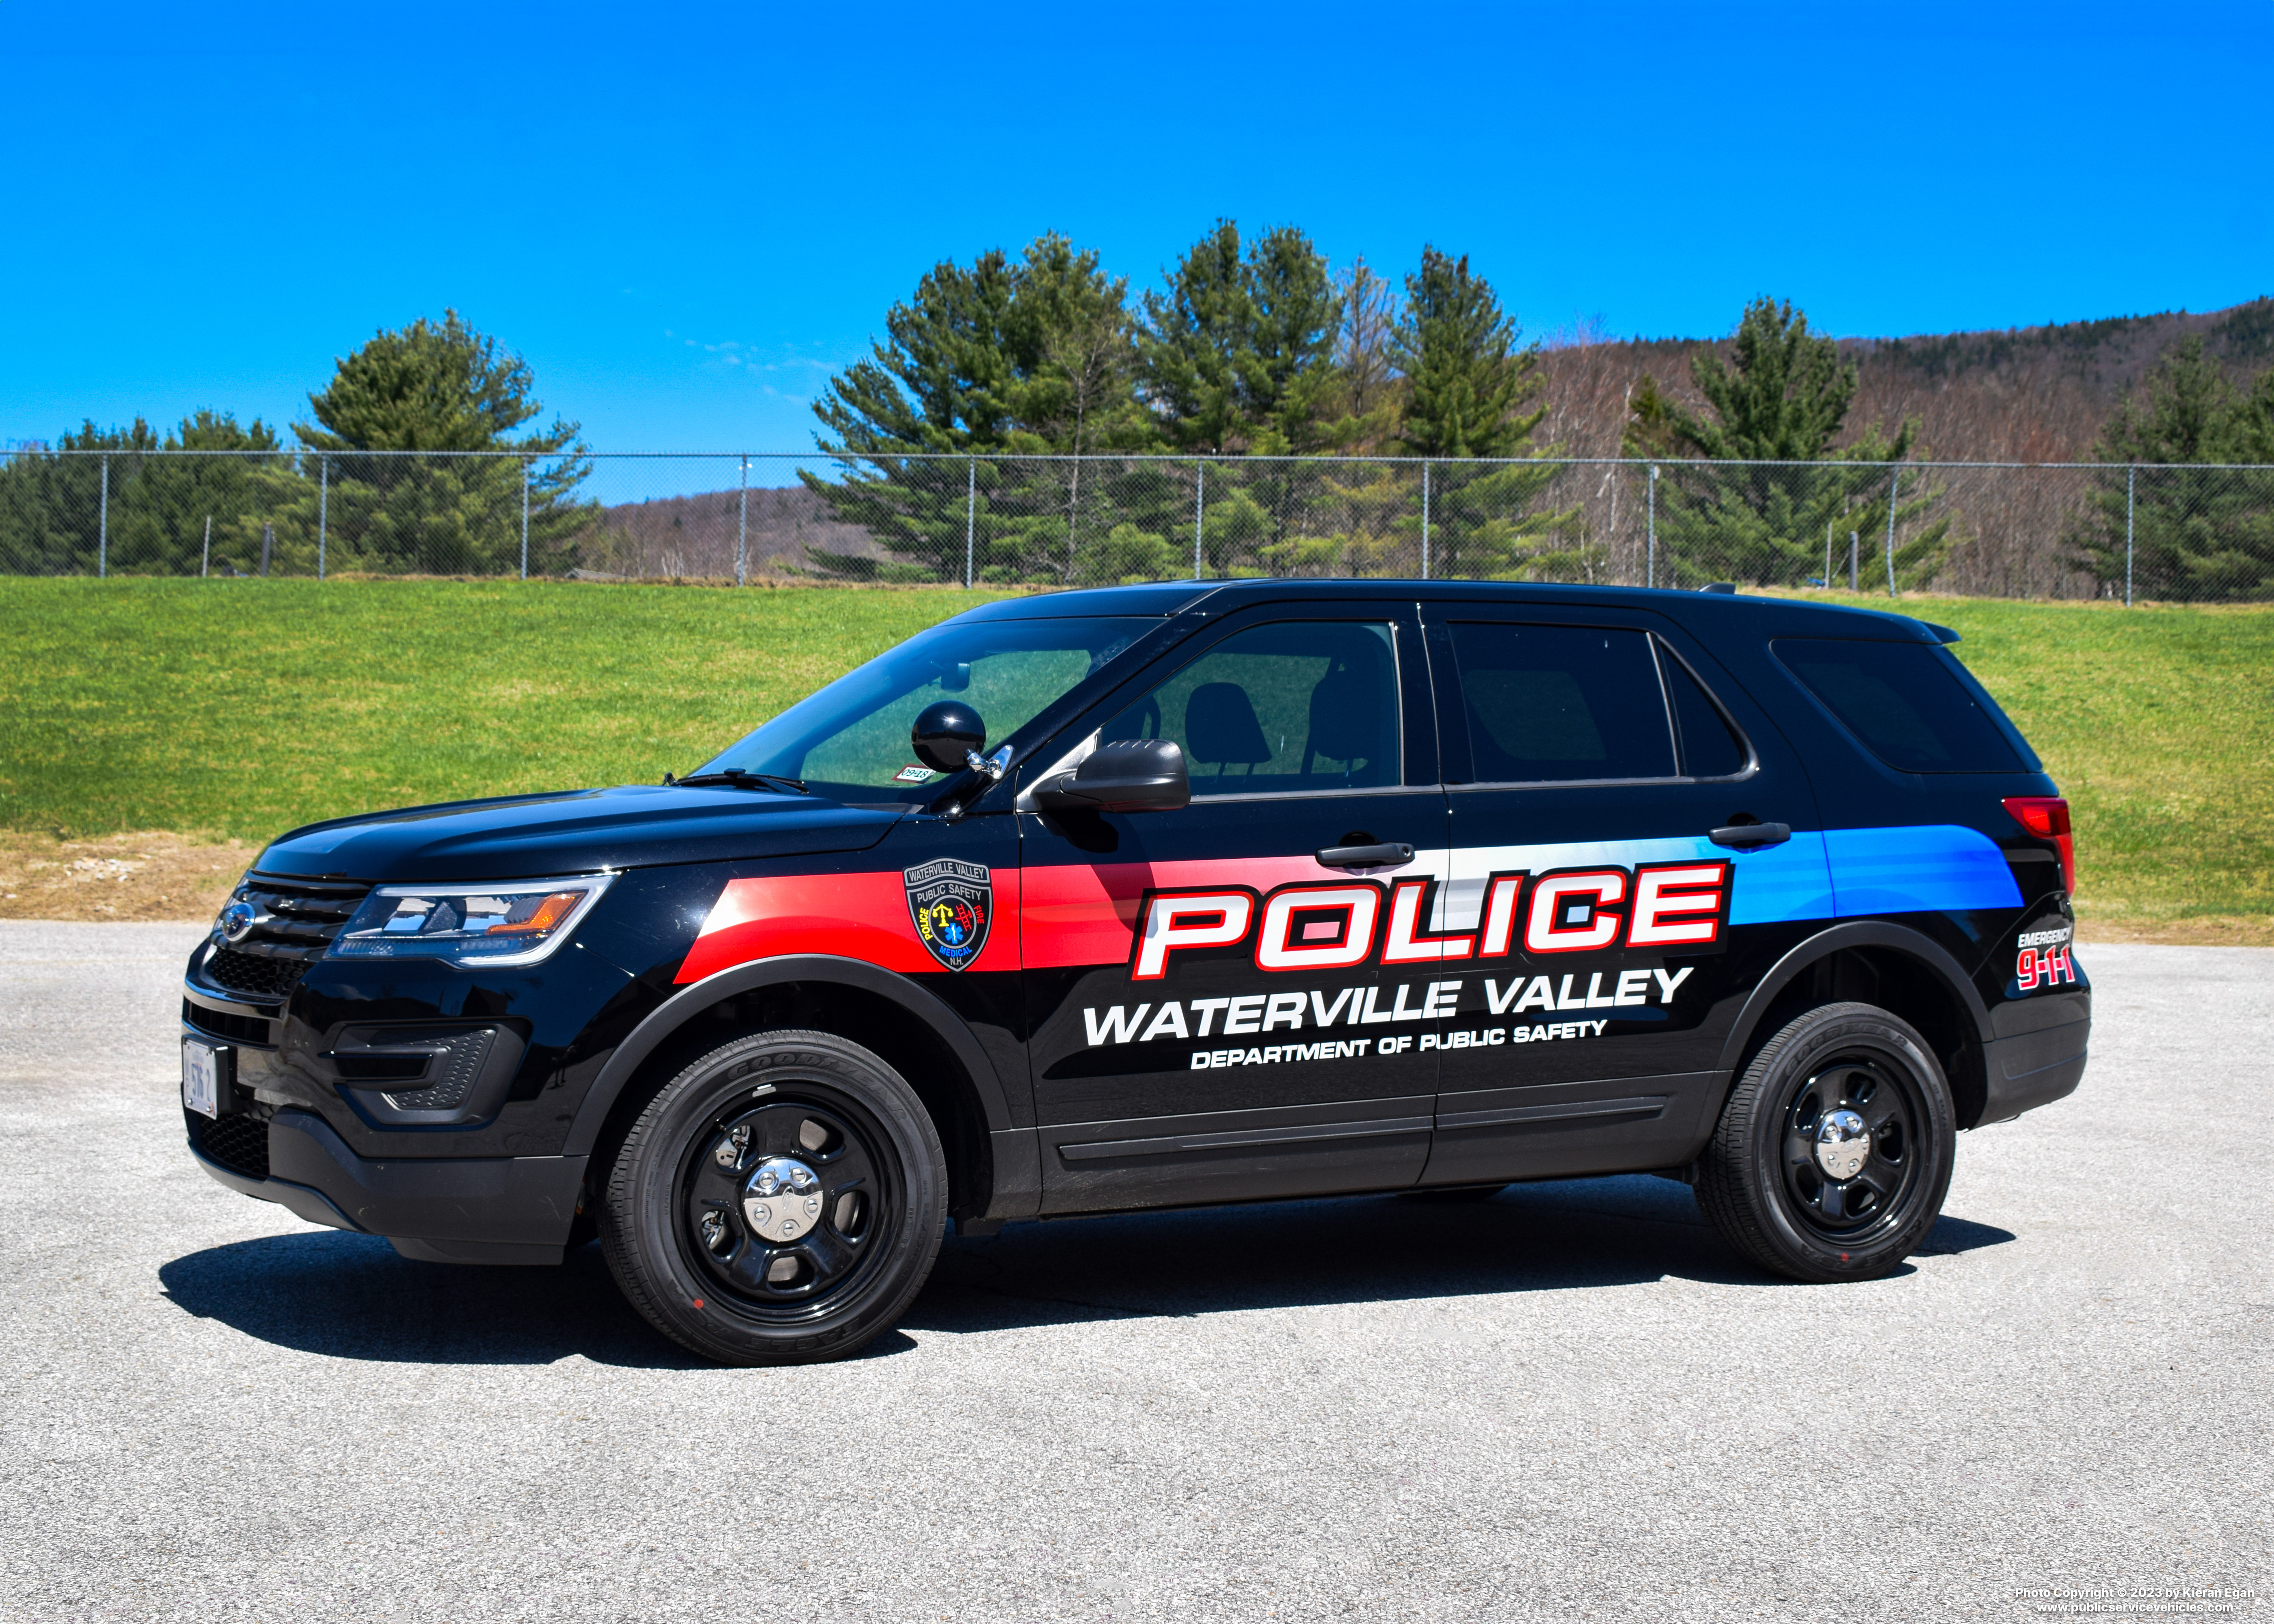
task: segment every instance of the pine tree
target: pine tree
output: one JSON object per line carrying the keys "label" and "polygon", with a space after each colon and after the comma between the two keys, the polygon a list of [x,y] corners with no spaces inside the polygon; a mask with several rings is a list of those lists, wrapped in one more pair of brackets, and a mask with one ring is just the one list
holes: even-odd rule
{"label": "pine tree", "polygon": [[2112,412],[2092,449],[2095,461],[2113,465],[2095,477],[2088,517],[2070,539],[2077,560],[2114,592],[2127,583],[2137,597],[2187,601],[2262,598],[2274,594],[2274,477],[2259,470],[2190,466],[2262,462],[2274,459],[2274,368],[2262,374],[2249,390],[2239,392],[2195,335],[2172,349]]}
{"label": "pine tree", "polygon": [[203,452],[207,455],[159,455],[142,462],[113,528],[132,568],[163,574],[195,574],[204,553],[207,520],[212,520],[213,565],[252,574],[260,560],[264,524],[269,527],[274,545],[272,573],[313,573],[315,564],[312,492],[275,431],[258,418],[241,425],[231,413],[202,409],[184,419],[165,440],[165,450]]}
{"label": "pine tree", "polygon": [[953,452],[1000,448],[1009,428],[1008,391],[1018,365],[1011,310],[1015,283],[1013,267],[1001,250],[982,253],[968,268],[944,260],[923,274],[909,301],[893,305],[885,317],[886,339],[871,342],[871,354],[831,380],[813,410],[835,441],[822,440],[824,451],[875,454],[916,451]]}
{"label": "pine tree", "polygon": [[[1821,565],[1825,534],[1879,538],[1888,534],[1888,501],[1894,500],[1894,576],[1899,588],[1922,587],[1942,568],[1951,547],[1949,519],[1930,519],[1940,492],[1916,479],[1908,496],[1898,491],[1898,468],[1913,451],[1917,423],[1905,420],[1890,440],[1875,425],[1845,448],[1834,448],[1858,386],[1856,366],[1841,360],[1835,341],[1811,331],[1804,314],[1788,303],[1764,297],[1747,305],[1725,357],[1710,350],[1692,357],[1692,380],[1709,410],[1701,415],[1671,398],[1646,374],[1632,395],[1625,448],[1630,456],[1666,459],[1657,495],[1660,584],[1690,584],[1728,577],[1762,585],[1798,583]],[[1701,465],[1689,459],[1753,462],[1756,466],[1732,468]],[[1875,568],[1865,580],[1886,578]]]}
{"label": "pine tree", "polygon": [[1457,259],[1425,245],[1420,270],[1405,277],[1406,305],[1391,336],[1391,353],[1410,389],[1399,440],[1407,455],[1430,458],[1492,458],[1516,455],[1545,416],[1544,406],[1525,413],[1519,409],[1540,390],[1534,350],[1517,350],[1517,329],[1485,278],[1472,272],[1465,254]]}
{"label": "pine tree", "polygon": [[1222,456],[1245,448],[1247,423],[1243,395],[1243,372],[1249,363],[1257,315],[1244,272],[1239,229],[1231,220],[1221,221],[1185,254],[1168,275],[1167,291],[1144,295],[1146,327],[1139,340],[1145,393],[1168,445],[1178,450]]}
{"label": "pine tree", "polygon": [[[142,417],[124,428],[100,429],[90,421],[60,437],[56,453],[30,452],[9,460],[0,473],[0,568],[13,573],[94,573],[101,562],[113,575],[194,575],[200,565],[211,519],[214,568],[256,568],[263,524],[271,525],[275,545],[271,567],[282,574],[314,568],[313,498],[275,430],[258,419],[243,425],[230,413],[201,409],[162,437]],[[298,516],[305,506],[309,523],[305,550],[299,546]],[[183,451],[231,455],[174,455]]]}
{"label": "pine tree", "polygon": [[1254,320],[1243,370],[1243,392],[1251,453],[1261,455],[1306,454],[1327,445],[1322,418],[1335,384],[1334,357],[1343,305],[1326,259],[1304,233],[1290,226],[1269,230],[1251,244],[1243,267]]}
{"label": "pine tree", "polygon": [[802,469],[800,480],[825,497],[838,522],[862,527],[887,551],[884,560],[813,550],[813,561],[827,573],[852,579],[930,580],[960,577],[968,518],[965,466],[894,454],[1000,451],[1012,428],[1010,396],[1022,355],[1012,309],[1018,279],[1009,256],[995,249],[980,255],[968,268],[944,259],[923,274],[909,301],[892,306],[885,318],[885,339],[870,342],[871,354],[831,380],[813,409],[825,431],[816,440],[824,453],[845,458],[836,480]]}
{"label": "pine tree", "polygon": [[[1429,470],[1427,563],[1431,572],[1480,578],[1562,577],[1578,512],[1539,506],[1560,470],[1541,461],[1556,449],[1529,443],[1546,414],[1545,405],[1525,409],[1541,391],[1536,345],[1518,349],[1519,329],[1484,277],[1472,271],[1466,255],[1455,258],[1427,244],[1419,269],[1405,277],[1405,306],[1389,336],[1390,353],[1406,384],[1397,443],[1405,455],[1428,459],[1522,459],[1499,468],[1451,466]],[[1404,527],[1418,553],[1423,533],[1419,509]]]}
{"label": "pine tree", "polygon": [[[1127,486],[1126,470],[1083,461],[1104,454],[1143,450],[1153,441],[1153,428],[1133,395],[1137,354],[1126,279],[1105,274],[1094,251],[1076,250],[1065,237],[1052,232],[1029,244],[1018,268],[1013,306],[1017,374],[1008,388],[1011,450],[1071,460],[1017,465],[990,482],[986,553],[990,576],[996,579],[1111,580],[1148,568],[1156,538],[1141,526],[1112,524],[1114,485]],[[1092,556],[1111,538],[1105,555]]]}
{"label": "pine tree", "polygon": [[[422,318],[402,329],[380,331],[337,365],[333,380],[309,398],[312,421],[292,425],[304,447],[329,456],[320,466],[343,564],[388,571],[493,572],[510,566],[520,548],[525,477],[532,567],[555,570],[569,561],[576,539],[597,521],[597,504],[577,500],[576,490],[592,468],[577,425],[556,417],[548,427],[516,436],[541,413],[531,368],[448,310],[439,325]],[[491,453],[494,455],[411,457],[358,455],[391,452]]]}
{"label": "pine tree", "polygon": [[1342,305],[1326,260],[1306,236],[1295,227],[1274,228],[1244,244],[1235,222],[1221,219],[1170,271],[1166,293],[1145,295],[1146,328],[1140,336],[1142,392],[1171,447],[1209,455],[1300,454],[1324,445],[1321,414],[1333,384],[1333,356]]}
{"label": "pine tree", "polygon": [[[1013,261],[998,249],[982,255],[968,268],[944,261],[923,276],[912,300],[889,312],[886,342],[832,381],[814,410],[830,436],[817,436],[823,451],[845,460],[839,480],[801,472],[840,522],[863,527],[886,548],[883,560],[814,553],[825,571],[849,578],[917,580],[960,578],[968,526],[980,572],[986,579],[1062,582],[1083,575],[1082,548],[1104,542],[1111,525],[1094,523],[1111,492],[1091,469],[1020,458],[1144,449],[1154,431],[1133,398],[1134,341],[1125,280],[1105,274],[1096,254],[1048,232]],[[1115,555],[1126,560],[1147,549],[1125,534]],[[972,462],[924,460],[913,452],[968,454]]]}

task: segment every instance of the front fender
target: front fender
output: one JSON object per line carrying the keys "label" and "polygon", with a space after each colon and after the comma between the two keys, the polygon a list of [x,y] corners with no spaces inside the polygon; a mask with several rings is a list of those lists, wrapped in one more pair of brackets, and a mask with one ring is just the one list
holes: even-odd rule
{"label": "front fender", "polygon": [[686,1023],[721,1000],[781,983],[812,982],[846,986],[886,997],[925,1024],[957,1058],[969,1079],[983,1116],[994,1163],[993,1185],[998,1215],[1016,1215],[998,1209],[1028,1205],[1039,1186],[1039,1162],[1032,1129],[1015,1127],[1001,1079],[986,1051],[964,1021],[937,996],[908,978],[859,959],[823,954],[792,954],[757,959],[731,966],[681,989],[646,1016],[614,1050],[580,1105],[563,1146],[564,1155],[590,1154],[622,1091],[650,1056]]}

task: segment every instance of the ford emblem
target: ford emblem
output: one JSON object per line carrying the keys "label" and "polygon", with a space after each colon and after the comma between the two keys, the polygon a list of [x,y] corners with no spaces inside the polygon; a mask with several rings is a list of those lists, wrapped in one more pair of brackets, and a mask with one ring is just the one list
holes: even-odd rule
{"label": "ford emblem", "polygon": [[236,899],[229,903],[221,912],[215,922],[215,933],[216,936],[230,943],[240,942],[251,931],[258,918],[258,912],[252,903],[243,899]]}

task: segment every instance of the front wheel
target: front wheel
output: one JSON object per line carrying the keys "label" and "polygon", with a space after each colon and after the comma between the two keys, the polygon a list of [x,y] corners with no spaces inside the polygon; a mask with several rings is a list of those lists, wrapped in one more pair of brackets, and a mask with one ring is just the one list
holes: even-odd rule
{"label": "front wheel", "polygon": [[1942,1068],[1916,1029],[1886,1011],[1854,1002],[1811,1009],[1785,1026],[1758,1053],[1732,1093],[1698,1170],[1696,1193],[1709,1219],[1731,1248],[1774,1273],[1810,1283],[1871,1277],[1890,1272],[1916,1247],[1939,1214],[1953,1174],[1955,1113]]}
{"label": "front wheel", "polygon": [[905,1080],[876,1055],[839,1036],[811,1031],[775,1031],[741,1039],[704,1056],[667,1083],[634,1121],[614,1162],[599,1203],[599,1229],[609,1269],[626,1297],[660,1331],[700,1355],[734,1365],[806,1363],[847,1356],[891,1327],[926,1280],[940,1244],[948,1198],[944,1154],[932,1121]]}

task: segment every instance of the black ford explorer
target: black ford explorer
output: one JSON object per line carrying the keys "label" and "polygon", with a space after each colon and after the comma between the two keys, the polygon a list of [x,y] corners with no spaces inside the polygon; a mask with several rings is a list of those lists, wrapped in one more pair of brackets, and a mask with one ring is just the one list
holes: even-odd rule
{"label": "black ford explorer", "polygon": [[658,784],[432,806],[306,826],[268,846],[187,966],[183,1090],[191,1149],[217,1181],[435,1263],[549,1264],[597,1235],[622,1290],[662,1332],[711,1358],[749,1365],[841,1357],[890,1327],[923,1282],[943,1234],[1061,1214],[1392,1191],[1484,1198],[1510,1181],[1656,1170],[1687,1179],[1728,1244],[1760,1267],[1812,1282],[1883,1274],[1921,1242],[1948,1189],[1957,1134],[2068,1094],[2085,1065],[2090,994],[2073,951],[2068,809],[2025,741],[1946,647],[1955,635],[1899,616],[1716,593],[1437,583],[1262,581],[1129,587],[1002,601],[945,621],[786,710],[688,776]]}

